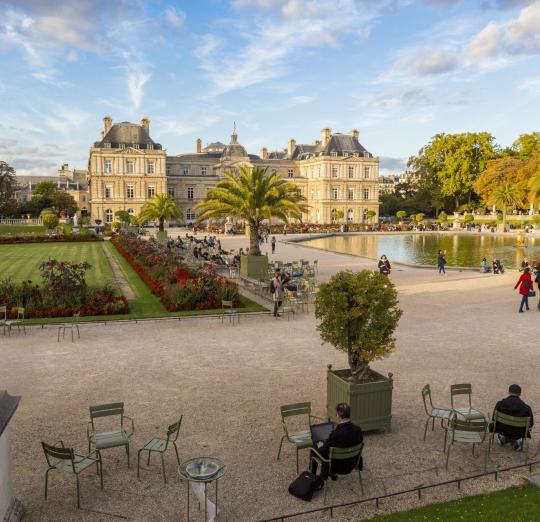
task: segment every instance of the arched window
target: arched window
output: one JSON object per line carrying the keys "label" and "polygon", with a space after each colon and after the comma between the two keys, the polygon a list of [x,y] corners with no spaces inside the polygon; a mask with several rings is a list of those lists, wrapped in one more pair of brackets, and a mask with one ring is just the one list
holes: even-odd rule
{"label": "arched window", "polygon": [[347,214],[347,219],[348,221],[352,221],[353,219],[354,214],[352,209],[348,209]]}
{"label": "arched window", "polygon": [[112,223],[113,219],[113,213],[111,209],[106,209],[105,212],[105,223]]}
{"label": "arched window", "polygon": [[134,210],[132,209],[128,209],[128,211],[127,211],[129,215],[134,215]]}

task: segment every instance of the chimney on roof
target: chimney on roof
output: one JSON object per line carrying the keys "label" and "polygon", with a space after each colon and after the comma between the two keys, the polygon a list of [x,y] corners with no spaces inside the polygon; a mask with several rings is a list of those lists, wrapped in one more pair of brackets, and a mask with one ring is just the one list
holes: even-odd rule
{"label": "chimney on roof", "polygon": [[202,141],[199,137],[196,141],[196,153],[201,153],[202,151]]}
{"label": "chimney on roof", "polygon": [[321,141],[320,140],[316,140],[312,143],[317,147],[321,145]]}
{"label": "chimney on roof", "polygon": [[293,155],[292,154],[296,146],[296,142],[295,139],[292,138],[288,140],[288,144],[287,153],[289,157]]}
{"label": "chimney on roof", "polygon": [[326,146],[330,140],[331,134],[331,129],[327,127],[321,130],[321,138],[322,146],[325,147],[327,147]]}
{"label": "chimney on roof", "polygon": [[109,116],[105,116],[103,119],[104,128],[102,134],[104,136],[108,133],[112,126],[112,118]]}
{"label": "chimney on roof", "polygon": [[268,149],[265,147],[263,147],[260,151],[260,157],[263,159],[267,159],[268,157]]}
{"label": "chimney on roof", "polygon": [[147,132],[149,134],[150,119],[147,117],[143,117],[141,120],[141,125]]}
{"label": "chimney on roof", "polygon": [[351,132],[351,134],[357,141],[359,138],[359,131],[357,129],[353,129]]}

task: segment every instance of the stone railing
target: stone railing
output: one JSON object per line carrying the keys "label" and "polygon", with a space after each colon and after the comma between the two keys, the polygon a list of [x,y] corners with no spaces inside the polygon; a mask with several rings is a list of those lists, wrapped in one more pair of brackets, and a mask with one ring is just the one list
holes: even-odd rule
{"label": "stone railing", "polygon": [[40,218],[18,219],[6,218],[2,219],[0,219],[0,225],[42,225],[42,219]]}

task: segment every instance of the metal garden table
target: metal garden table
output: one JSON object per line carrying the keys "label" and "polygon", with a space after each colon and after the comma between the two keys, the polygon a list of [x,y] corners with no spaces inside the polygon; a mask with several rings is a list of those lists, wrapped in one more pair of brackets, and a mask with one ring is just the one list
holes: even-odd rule
{"label": "metal garden table", "polygon": [[[190,482],[204,484],[204,498],[205,522],[207,522],[208,484],[215,482],[215,500],[216,518],[218,515],[218,481],[225,473],[225,464],[219,459],[212,457],[200,457],[190,459],[182,463],[178,468],[178,472],[181,479],[186,480],[187,488],[187,522],[190,520]],[[209,475],[202,474],[198,475],[191,474],[187,469],[194,464],[201,464],[204,466],[213,466],[217,468],[217,471]]]}

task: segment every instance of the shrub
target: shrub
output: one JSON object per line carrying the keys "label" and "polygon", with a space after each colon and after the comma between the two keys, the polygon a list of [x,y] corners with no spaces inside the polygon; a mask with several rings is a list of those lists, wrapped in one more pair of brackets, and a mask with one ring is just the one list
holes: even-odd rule
{"label": "shrub", "polygon": [[402,314],[398,306],[397,291],[388,277],[376,272],[365,270],[354,272],[347,270],[333,275],[328,282],[321,285],[315,302],[315,316],[320,322],[317,328],[323,341],[332,344],[336,349],[347,353],[352,378],[359,381],[369,379],[369,363],[374,360],[386,357],[395,347],[394,331]]}

